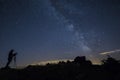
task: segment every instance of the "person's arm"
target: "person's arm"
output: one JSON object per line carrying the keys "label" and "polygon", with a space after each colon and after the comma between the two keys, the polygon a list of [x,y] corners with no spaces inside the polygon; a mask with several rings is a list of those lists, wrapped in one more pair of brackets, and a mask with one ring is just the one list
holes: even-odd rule
{"label": "person's arm", "polygon": [[12,55],[14,56],[18,55],[17,54],[17,52]]}

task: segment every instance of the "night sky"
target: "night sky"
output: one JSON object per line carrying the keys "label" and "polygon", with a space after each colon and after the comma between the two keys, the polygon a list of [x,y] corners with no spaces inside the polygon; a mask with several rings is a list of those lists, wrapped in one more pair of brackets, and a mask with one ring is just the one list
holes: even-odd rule
{"label": "night sky", "polygon": [[[37,63],[41,61],[57,60],[64,59],[73,59],[77,56],[81,56],[85,55],[89,59],[96,63],[100,60],[106,56],[104,55],[109,54],[116,58],[120,59],[120,53],[119,55],[120,49],[120,21],[120,0],[0,0],[0,67],[5,65],[7,61],[7,56],[10,49],[15,49],[16,52],[18,52],[17,58],[17,62],[18,66],[21,66],[29,64]],[[102,55],[100,54],[104,52],[106,52],[106,54]]]}

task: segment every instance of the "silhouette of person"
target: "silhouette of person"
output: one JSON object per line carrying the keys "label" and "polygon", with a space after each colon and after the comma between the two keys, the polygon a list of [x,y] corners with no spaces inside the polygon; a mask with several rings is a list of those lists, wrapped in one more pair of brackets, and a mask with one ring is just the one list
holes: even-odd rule
{"label": "silhouette of person", "polygon": [[8,55],[8,61],[5,67],[8,68],[14,57],[14,61],[16,61],[16,57],[17,53],[16,52],[15,54],[13,49],[11,49]]}

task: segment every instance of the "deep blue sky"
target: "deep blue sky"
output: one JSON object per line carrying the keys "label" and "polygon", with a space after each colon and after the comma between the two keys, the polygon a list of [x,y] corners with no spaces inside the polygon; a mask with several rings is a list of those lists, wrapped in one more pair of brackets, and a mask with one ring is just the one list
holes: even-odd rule
{"label": "deep blue sky", "polygon": [[[0,0],[0,66],[4,66],[7,61],[7,56],[10,49],[15,49],[18,54],[17,58],[18,65],[24,65],[46,60],[67,59],[72,59],[76,56],[80,55],[84,55],[88,57],[90,59],[96,61],[103,57],[105,57],[98,54],[105,51],[111,51],[113,50],[120,49],[120,35],[119,37],[120,31],[120,1],[118,0]],[[118,58],[120,58],[120,55],[117,55]]]}

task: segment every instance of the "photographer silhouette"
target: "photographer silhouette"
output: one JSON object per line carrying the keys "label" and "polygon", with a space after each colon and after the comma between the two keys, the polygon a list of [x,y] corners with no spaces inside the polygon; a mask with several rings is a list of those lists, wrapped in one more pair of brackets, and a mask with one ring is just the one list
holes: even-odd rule
{"label": "photographer silhouette", "polygon": [[13,51],[15,50],[11,49],[8,55],[8,61],[5,67],[5,69],[6,67],[7,69],[14,58],[14,62],[16,62],[16,57],[17,53]]}

